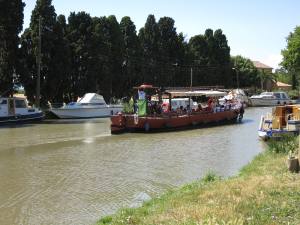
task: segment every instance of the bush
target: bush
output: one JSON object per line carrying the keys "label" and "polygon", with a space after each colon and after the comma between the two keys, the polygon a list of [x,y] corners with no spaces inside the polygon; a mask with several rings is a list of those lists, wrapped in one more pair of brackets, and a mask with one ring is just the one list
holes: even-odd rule
{"label": "bush", "polygon": [[268,144],[269,144],[269,150],[276,153],[287,153],[294,152],[297,150],[298,146],[298,139],[293,135],[289,134],[285,134],[279,139],[281,140],[275,139],[271,139]]}
{"label": "bush", "polygon": [[299,91],[297,90],[290,90],[288,93],[289,97],[292,99],[298,99],[299,97]]}
{"label": "bush", "polygon": [[211,171],[210,171],[202,178],[202,182],[203,181],[206,183],[212,182],[218,180],[222,179],[215,173]]}

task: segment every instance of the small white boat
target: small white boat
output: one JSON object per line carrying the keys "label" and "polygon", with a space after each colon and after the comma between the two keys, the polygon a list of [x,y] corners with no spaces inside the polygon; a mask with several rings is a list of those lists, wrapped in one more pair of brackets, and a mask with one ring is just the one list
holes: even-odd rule
{"label": "small white boat", "polygon": [[244,91],[245,90],[239,89],[232,89],[228,94],[223,97],[219,99],[219,103],[222,104],[223,104],[227,101],[234,101],[236,100],[243,104],[244,107],[251,105],[251,102],[249,98]]}
{"label": "small white boat", "polygon": [[254,95],[250,97],[250,99],[253,107],[254,106],[273,106],[290,104],[293,103],[286,92],[264,92],[259,95]]}
{"label": "small white boat", "polygon": [[103,97],[104,96],[99,95],[95,93],[86,93],[83,98],[76,102],[72,102],[59,108],[53,108],[50,106],[51,107],[50,111],[56,115],[58,117],[62,119],[75,118],[91,118],[108,117],[122,111],[123,107],[122,105],[107,105]]}
{"label": "small white boat", "polygon": [[16,123],[25,122],[29,122],[41,120],[45,117],[44,116],[43,112],[37,109],[28,106],[27,98],[23,97],[1,97],[0,100],[0,124]]}

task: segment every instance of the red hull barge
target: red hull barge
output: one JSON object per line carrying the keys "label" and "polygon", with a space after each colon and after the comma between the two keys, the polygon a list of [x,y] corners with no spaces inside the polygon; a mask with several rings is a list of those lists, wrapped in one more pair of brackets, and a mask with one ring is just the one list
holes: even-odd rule
{"label": "red hull barge", "polygon": [[241,120],[243,112],[241,112],[241,109],[231,109],[231,110],[215,112],[193,112],[190,114],[181,115],[172,113],[156,116],[146,116],[140,117],[136,115],[130,114],[123,114],[113,115],[111,118],[111,133],[116,134],[126,132],[137,132],[166,131],[179,129],[186,128],[194,128],[209,125],[225,123],[233,123]]}

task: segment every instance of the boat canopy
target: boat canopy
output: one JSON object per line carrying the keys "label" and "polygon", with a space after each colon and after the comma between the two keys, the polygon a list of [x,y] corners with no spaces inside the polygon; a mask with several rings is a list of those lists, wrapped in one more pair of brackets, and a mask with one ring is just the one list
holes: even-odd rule
{"label": "boat canopy", "polygon": [[199,96],[216,97],[221,97],[227,95],[227,94],[228,93],[219,91],[211,90],[200,90],[196,91],[168,91],[169,94],[171,94],[171,97],[186,97]]}
{"label": "boat canopy", "polygon": [[85,96],[78,101],[81,103],[105,103],[103,96],[99,95],[95,93],[88,93],[84,95]]}

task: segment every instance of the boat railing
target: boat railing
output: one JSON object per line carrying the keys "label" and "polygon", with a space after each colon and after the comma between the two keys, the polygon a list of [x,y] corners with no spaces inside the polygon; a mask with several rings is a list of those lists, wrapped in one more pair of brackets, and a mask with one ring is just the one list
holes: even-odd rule
{"label": "boat railing", "polygon": [[265,120],[272,120],[273,118],[272,114],[271,113],[267,113],[265,116]]}
{"label": "boat railing", "polygon": [[291,114],[288,116],[288,120],[292,120],[299,121],[300,119],[300,115],[298,114]]}

